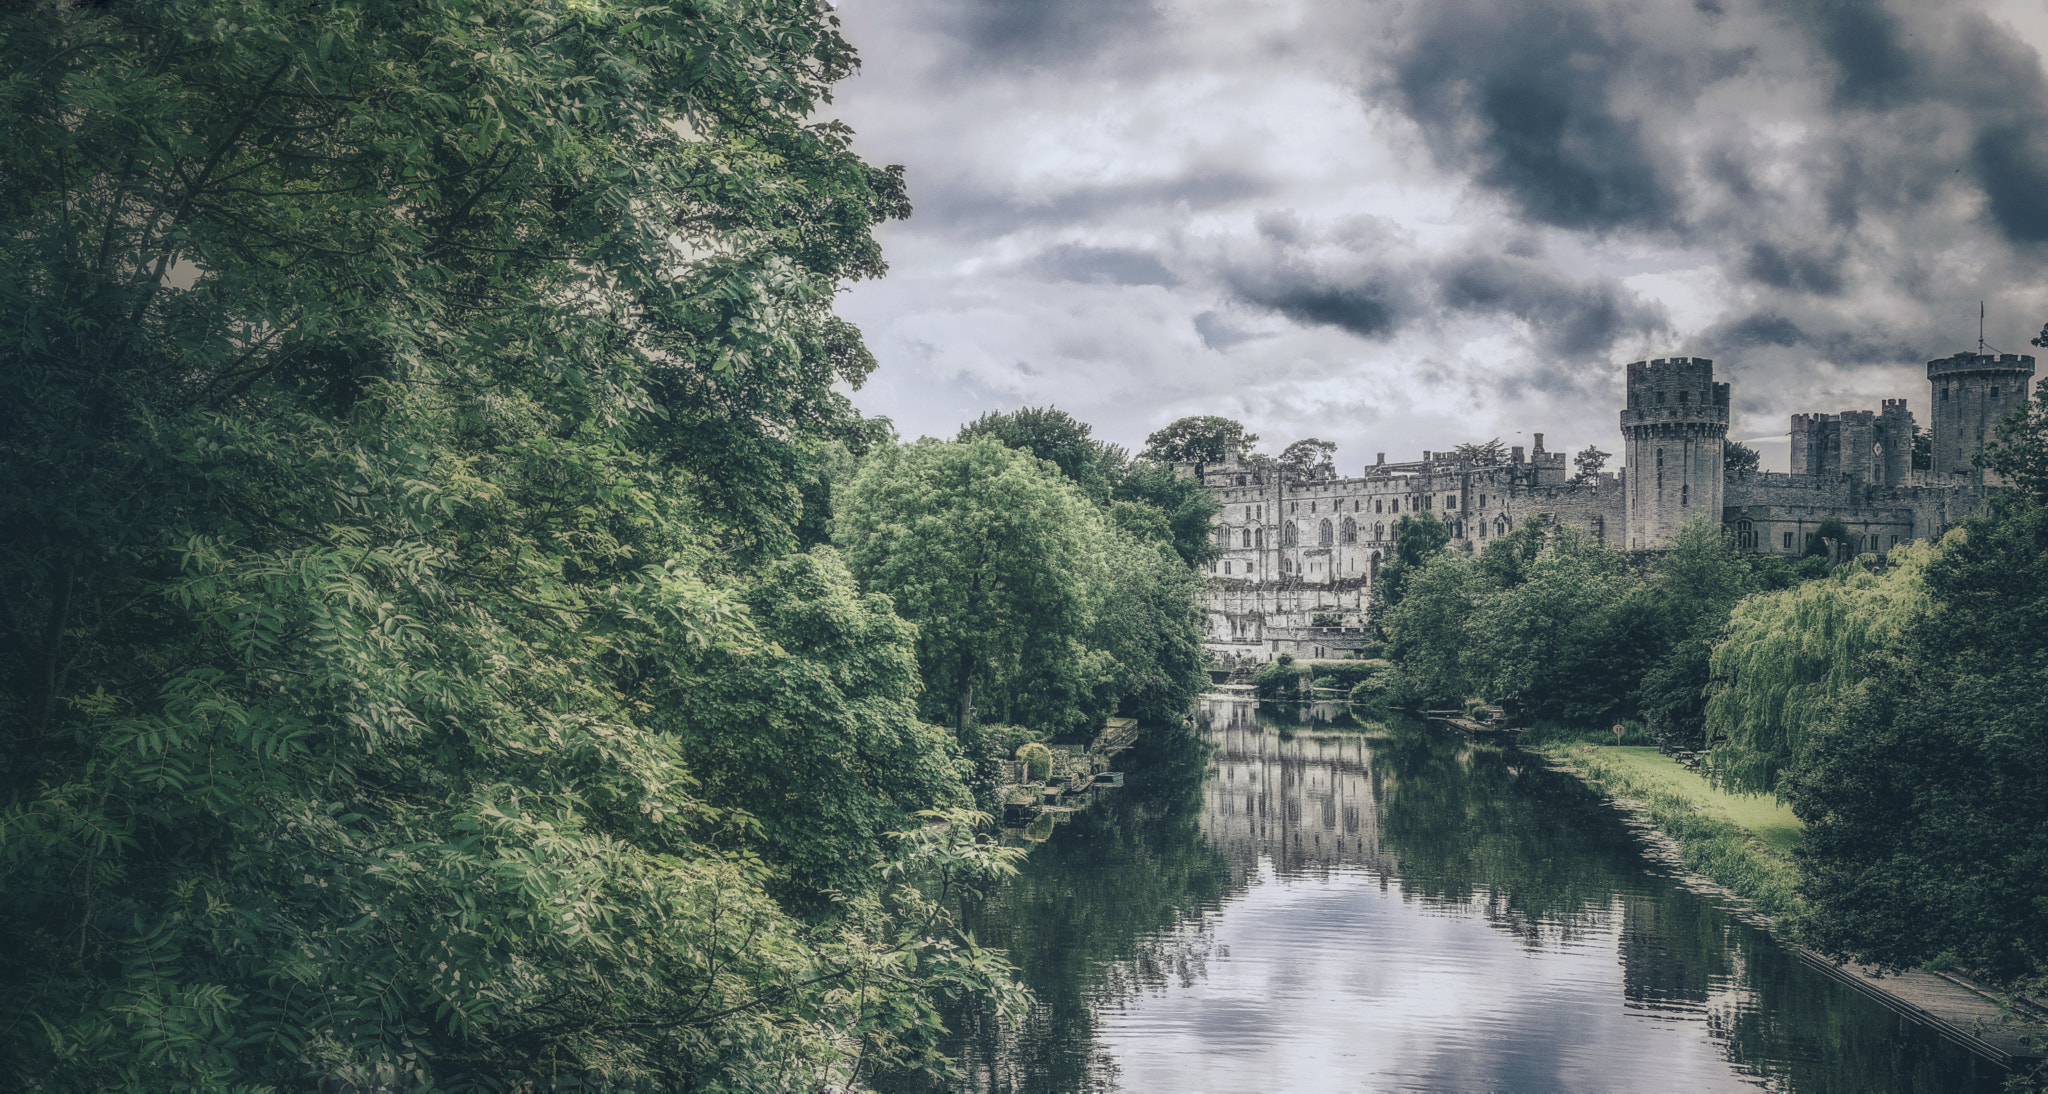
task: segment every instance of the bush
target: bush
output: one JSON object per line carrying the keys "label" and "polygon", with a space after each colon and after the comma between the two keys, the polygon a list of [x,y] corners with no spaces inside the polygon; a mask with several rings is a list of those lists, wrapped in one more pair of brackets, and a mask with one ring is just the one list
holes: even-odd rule
{"label": "bush", "polygon": [[1026,764],[1028,781],[1042,782],[1050,777],[1053,760],[1052,751],[1044,745],[1036,742],[1031,742],[1020,747],[1016,753],[1016,758]]}
{"label": "bush", "polygon": [[1365,660],[1361,661],[1321,662],[1311,665],[1311,673],[1317,687],[1351,688],[1375,677],[1392,667],[1389,662],[1382,660]]}
{"label": "bush", "polygon": [[1305,670],[1295,664],[1290,656],[1283,655],[1282,659],[1262,665],[1253,673],[1253,682],[1256,693],[1261,699],[1271,700],[1296,698],[1299,694]]}
{"label": "bush", "polygon": [[1385,697],[1393,680],[1392,673],[1382,673],[1361,681],[1354,685],[1349,694],[1349,702],[1355,705],[1368,705],[1379,701]]}

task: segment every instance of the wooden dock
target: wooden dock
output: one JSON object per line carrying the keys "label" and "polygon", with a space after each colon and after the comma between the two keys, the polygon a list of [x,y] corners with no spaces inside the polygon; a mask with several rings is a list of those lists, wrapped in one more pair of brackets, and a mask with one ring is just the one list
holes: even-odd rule
{"label": "wooden dock", "polygon": [[1875,967],[1851,963],[1839,964],[1812,950],[1799,947],[1801,961],[1840,982],[1845,983],[1911,1021],[1930,1028],[1943,1037],[1999,1065],[2010,1068],[2048,1057],[2048,1028],[2021,1018],[2006,1018],[1995,999],[1954,977],[1918,969],[1881,975]]}

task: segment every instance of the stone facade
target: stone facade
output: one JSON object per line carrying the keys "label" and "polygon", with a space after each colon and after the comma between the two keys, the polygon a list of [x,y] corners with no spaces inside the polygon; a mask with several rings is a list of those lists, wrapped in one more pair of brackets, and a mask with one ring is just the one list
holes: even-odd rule
{"label": "stone facade", "polygon": [[1383,454],[1357,476],[1310,482],[1238,462],[1184,466],[1214,492],[1221,508],[1212,525],[1220,553],[1208,572],[1206,644],[1223,667],[1270,660],[1283,651],[1304,658],[1339,658],[1365,644],[1373,583],[1392,552],[1392,526],[1403,514],[1430,512],[1450,525],[1453,549],[1472,552],[1532,518],[1574,524],[1608,545],[1633,550],[1659,550],[1697,513],[1716,513],[1740,549],[1760,555],[1801,556],[1823,521],[1838,518],[1850,531],[1844,552],[1879,551],[1937,535],[1948,524],[1982,511],[1997,480],[1971,463],[1998,421],[2027,398],[2035,363],[2033,356],[1962,354],[1928,363],[1934,417],[1932,470],[1911,468],[1914,419],[1903,400],[1883,400],[1880,410],[1792,416],[1792,473],[1725,470],[1730,386],[1715,381],[1710,359],[1679,357],[1628,364],[1622,471],[1574,479],[1563,453],[1546,452],[1539,432],[1530,451],[1517,447],[1491,462],[1431,450],[1412,463],[1387,463]]}

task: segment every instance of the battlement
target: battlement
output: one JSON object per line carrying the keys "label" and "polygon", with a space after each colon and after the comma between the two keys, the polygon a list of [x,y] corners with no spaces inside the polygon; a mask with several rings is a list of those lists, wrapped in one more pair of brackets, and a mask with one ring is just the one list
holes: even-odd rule
{"label": "battlement", "polygon": [[1881,414],[1888,415],[1910,413],[1907,407],[1907,400],[1902,399],[1881,399]]}
{"label": "battlement", "polygon": [[1932,379],[1967,372],[2018,372],[2031,376],[2035,370],[2035,358],[2031,355],[2006,353],[1994,354],[1978,354],[1967,352],[1959,352],[1947,358],[1932,360],[1927,363],[1928,377]]}

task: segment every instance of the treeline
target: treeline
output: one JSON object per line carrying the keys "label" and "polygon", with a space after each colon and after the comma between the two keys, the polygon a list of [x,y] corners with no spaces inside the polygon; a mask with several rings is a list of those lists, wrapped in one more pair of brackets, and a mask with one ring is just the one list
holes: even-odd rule
{"label": "treeline", "polygon": [[2048,798],[2048,393],[2004,422],[1979,462],[2012,483],[1984,516],[1960,522],[1937,541],[1833,563],[1826,549],[1801,560],[1754,559],[1734,550],[1719,527],[1701,521],[1683,529],[1673,547],[1639,564],[1570,528],[1533,524],[1493,541],[1475,557],[1443,550],[1423,518],[1403,521],[1413,556],[1381,606],[1395,701],[1440,704],[1480,698],[1518,703],[1537,719],[1539,738],[1568,739],[1622,721],[1634,739],[1707,752],[1710,776],[1729,789],[1783,796],[1807,826],[1797,858],[1807,910],[1797,927],[1818,948],[1896,966],[1961,967],[2001,983],[2038,989],[2048,981]]}
{"label": "treeline", "polygon": [[0,16],[0,256],[0,628],[0,1086],[22,1090],[421,1089],[816,1090],[879,1069],[943,1071],[937,1003],[965,990],[1018,1006],[1007,966],[950,925],[959,889],[1011,871],[1016,857],[981,833],[974,780],[989,722],[1083,733],[1114,711],[1167,715],[1200,683],[1192,596],[1207,498],[1163,468],[1098,449],[1085,468],[1006,432],[1053,419],[1029,414],[975,424],[963,443],[902,445],[843,396],[875,367],[857,332],[830,312],[838,287],[884,271],[873,227],[909,213],[901,170],[862,163],[842,126],[813,120],[857,60],[833,20],[804,5],[439,2],[278,5],[116,2],[9,6]]}

